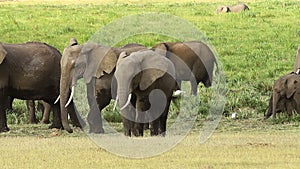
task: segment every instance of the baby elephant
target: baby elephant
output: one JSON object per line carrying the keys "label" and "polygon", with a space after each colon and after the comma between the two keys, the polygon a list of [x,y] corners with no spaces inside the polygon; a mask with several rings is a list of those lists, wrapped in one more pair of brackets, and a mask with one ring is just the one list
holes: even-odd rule
{"label": "baby elephant", "polygon": [[267,113],[264,118],[265,119],[269,118],[272,114],[274,118],[276,118],[276,114],[280,112],[285,112],[290,116],[292,115],[293,111],[296,111],[299,115],[300,113],[300,75],[293,72],[284,76],[283,76],[274,82],[273,91],[272,95],[269,102],[269,107]]}
{"label": "baby elephant", "polygon": [[221,6],[217,8],[216,12],[219,13],[224,13],[233,12],[237,13],[247,10],[249,10],[249,7],[246,5],[242,3],[239,3],[239,4],[232,6]]}

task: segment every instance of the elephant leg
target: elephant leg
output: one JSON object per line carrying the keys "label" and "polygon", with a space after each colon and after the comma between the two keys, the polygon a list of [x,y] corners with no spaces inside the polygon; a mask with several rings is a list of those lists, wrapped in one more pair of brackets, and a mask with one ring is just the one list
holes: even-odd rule
{"label": "elephant leg", "polygon": [[27,110],[28,108],[29,114],[30,119],[29,117],[29,119],[31,124],[37,124],[38,122],[37,118],[36,117],[35,105],[35,101],[33,100],[26,100]]}
{"label": "elephant leg", "polygon": [[13,110],[13,106],[12,106],[14,98],[10,97],[8,97],[8,101],[7,110],[11,110],[9,111]]}
{"label": "elephant leg", "polygon": [[[130,120],[130,119],[134,119],[136,114],[136,109],[132,106],[127,106],[124,110],[123,109],[121,113],[122,115],[122,120],[124,131],[124,135],[127,136],[131,137],[132,132],[133,133],[135,125],[135,122]],[[135,105],[136,100],[134,94],[133,97],[133,101],[130,103],[133,105]]]}
{"label": "elephant leg", "polygon": [[48,127],[51,128],[56,128],[60,129],[64,128],[62,126],[60,112],[60,106],[58,105],[50,104],[53,112],[53,120],[52,124]]}
{"label": "elephant leg", "polygon": [[[150,94],[150,100],[151,106],[149,114],[151,116],[150,119],[151,123],[150,124],[150,132],[151,136],[155,136],[161,134],[159,133],[165,132],[164,121],[160,120],[166,117],[168,112],[172,96],[172,91],[168,92],[168,95],[165,94],[167,93],[162,93],[160,89],[160,92]],[[167,90],[162,90],[165,91]]]}
{"label": "elephant leg", "polygon": [[167,120],[168,113],[170,105],[170,100],[168,100],[164,111],[162,115],[161,115],[159,119],[159,123],[160,133],[158,134],[162,134],[160,135],[165,136],[166,132]]}
{"label": "elephant leg", "polygon": [[98,107],[95,96],[95,79],[94,77],[88,85],[87,83],[87,92],[88,102],[90,110],[87,119],[88,119],[89,127],[90,127],[89,132],[92,133],[104,133],[103,125],[102,124],[102,120],[99,108]]}
{"label": "elephant leg", "polygon": [[160,120],[158,119],[156,119],[150,123],[150,135],[153,136],[157,136],[159,133],[159,126]]}
{"label": "elephant leg", "polygon": [[273,94],[270,98],[269,103],[268,110],[267,108],[267,112],[268,113],[264,114],[264,119],[267,119],[271,116],[273,111],[272,112],[273,98]]}
{"label": "elephant leg", "polygon": [[[50,122],[49,117],[50,119],[51,106],[47,103],[43,101],[39,101],[39,104],[42,105],[43,105],[43,116],[41,122],[44,124],[49,124]],[[43,103],[40,103],[41,102]]]}
{"label": "elephant leg", "polygon": [[8,104],[8,102],[7,102],[9,98],[8,97],[5,93],[5,90],[4,89],[0,89],[0,132],[5,132],[9,131],[9,129],[7,125],[7,120],[6,111]]}
{"label": "elephant leg", "polygon": [[191,94],[195,96],[197,95],[198,84],[195,78],[191,78],[190,80],[191,86]]}
{"label": "elephant leg", "polygon": [[67,111],[70,117],[72,124],[76,127],[82,128],[86,125],[84,121],[81,117],[77,110],[73,101],[72,100],[70,104],[67,108]]}
{"label": "elephant leg", "polygon": [[286,100],[286,109],[287,117],[291,117],[293,112],[294,111],[296,107],[294,107],[294,105],[291,99],[287,99],[289,100]]}
{"label": "elephant leg", "polygon": [[133,134],[136,136],[143,136],[144,132],[144,124],[149,124],[145,122],[147,122],[150,120],[146,117],[147,111],[149,108],[150,102],[149,104],[148,99],[147,97],[143,98],[138,97],[136,103],[136,114],[135,121],[136,119],[134,126]]}

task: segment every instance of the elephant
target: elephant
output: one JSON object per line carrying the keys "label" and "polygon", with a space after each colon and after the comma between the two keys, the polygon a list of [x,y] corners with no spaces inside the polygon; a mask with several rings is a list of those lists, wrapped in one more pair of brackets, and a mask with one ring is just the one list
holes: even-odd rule
{"label": "elephant", "polygon": [[246,4],[242,3],[238,3],[237,5],[231,6],[221,6],[217,8],[216,12],[219,13],[226,13],[230,12],[239,13],[246,10],[249,10],[249,8]]}
{"label": "elephant", "polygon": [[[175,77],[175,71],[174,64],[167,58],[150,49],[148,50],[142,50],[137,52],[133,52],[129,56],[126,52],[122,52],[119,57],[116,68],[115,76],[117,83],[117,100],[121,113],[125,136],[143,136],[143,132],[144,124],[150,122],[150,132],[151,136],[159,135],[160,134],[164,136],[166,131],[166,125],[169,108],[173,93],[177,88]],[[131,101],[132,105],[129,104]]]}
{"label": "elephant", "polygon": [[[272,114],[275,119],[277,113],[286,111],[289,116],[291,116],[293,111],[296,111],[299,115],[300,113],[300,85],[299,87],[300,79],[300,75],[297,74],[293,72],[284,76],[283,76],[274,82],[273,90],[271,98],[269,104],[269,109],[266,115],[265,114],[265,119],[269,118]],[[272,107],[270,107],[270,104],[272,104]]]}
{"label": "elephant", "polygon": [[[51,105],[54,113],[54,117],[53,122],[50,128],[61,128],[62,126],[60,116],[60,109],[59,105],[53,103],[59,94],[60,74],[60,64],[61,54],[57,49],[45,43],[37,42],[26,42],[28,43],[15,44],[0,43],[0,119],[0,132],[4,132],[9,131],[7,124],[6,110],[9,106],[9,97],[25,100],[43,100]],[[81,127],[80,122],[80,118],[77,116],[73,102],[69,109],[71,118],[76,126]]]}
{"label": "elephant", "polygon": [[180,89],[181,81],[191,81],[191,92],[193,95],[197,95],[197,85],[201,82],[207,87],[211,87],[212,83],[214,64],[216,64],[218,71],[218,66],[214,54],[210,48],[204,43],[199,41],[189,41],[185,42],[170,42],[160,43],[153,46],[151,49],[166,57],[171,60],[175,67],[176,73],[176,79],[178,83]]}
{"label": "elephant", "polygon": [[115,97],[111,94],[117,92],[112,92],[112,86],[113,76],[120,51],[132,52],[147,48],[139,44],[128,44],[120,48],[116,48],[105,46],[90,42],[81,45],[80,46],[75,38],[71,38],[69,45],[64,50],[61,62],[61,66],[60,97],[60,101],[62,116],[62,123],[65,129],[71,133],[72,131],[67,120],[67,114],[64,109],[68,102],[68,96],[71,89],[71,95],[69,100],[72,98],[75,86],[80,78],[83,78],[87,86],[87,93],[90,110],[88,114],[87,120],[89,124],[89,133],[104,133],[102,122],[101,111],[109,104],[111,99]]}

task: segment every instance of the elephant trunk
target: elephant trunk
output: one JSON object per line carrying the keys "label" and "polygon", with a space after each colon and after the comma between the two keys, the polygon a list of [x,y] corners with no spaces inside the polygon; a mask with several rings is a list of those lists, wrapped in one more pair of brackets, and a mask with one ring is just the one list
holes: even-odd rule
{"label": "elephant trunk", "polygon": [[272,100],[273,98],[272,103],[272,114],[275,119],[276,117],[276,115],[277,111],[276,113],[277,108],[276,110],[278,102],[280,97],[279,98],[279,93],[277,93],[274,89],[273,91],[273,95],[271,96],[273,96]]}
{"label": "elephant trunk", "polygon": [[125,92],[125,90],[124,90],[119,91],[118,89],[118,102],[120,109],[120,111],[124,110],[129,104],[131,99],[131,94],[128,93],[130,92]]}
{"label": "elephant trunk", "polygon": [[68,120],[68,113],[66,107],[67,100],[69,96],[70,92],[70,88],[69,90],[70,84],[70,80],[69,75],[67,72],[63,71],[64,69],[62,68],[62,72],[60,82],[60,100],[61,118],[62,124],[65,130],[69,132],[70,133],[72,133],[72,130],[69,125]]}

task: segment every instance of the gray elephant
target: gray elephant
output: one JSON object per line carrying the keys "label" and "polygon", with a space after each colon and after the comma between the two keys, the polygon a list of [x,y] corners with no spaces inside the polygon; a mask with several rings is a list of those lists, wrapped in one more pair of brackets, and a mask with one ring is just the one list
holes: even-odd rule
{"label": "gray elephant", "polygon": [[197,85],[201,82],[207,87],[211,87],[212,83],[214,64],[218,67],[214,54],[210,48],[204,43],[199,41],[190,41],[186,42],[170,42],[160,43],[156,45],[151,49],[170,59],[173,64],[174,64],[176,72],[176,79],[180,87],[181,81],[191,81],[191,92],[193,95],[197,95]]}
{"label": "gray elephant", "polygon": [[64,127],[67,131],[72,132],[67,120],[67,113],[63,108],[68,105],[68,99],[71,88],[71,97],[72,99],[74,89],[79,79],[83,78],[87,86],[87,93],[90,110],[88,114],[88,121],[90,129],[89,132],[92,133],[103,133],[102,120],[101,113],[102,109],[106,107],[114,96],[112,94],[112,83],[113,75],[115,71],[117,60],[121,51],[125,51],[130,53],[136,51],[147,48],[143,46],[138,44],[129,44],[119,48],[115,48],[101,45],[93,43],[87,43],[82,45],[78,45],[77,40],[72,38],[68,47],[65,48],[63,54],[61,63],[61,67],[60,96],[60,102],[62,114],[62,123]]}
{"label": "gray elephant", "polygon": [[[9,106],[8,104],[9,97],[25,100],[43,100],[50,104],[53,109],[54,115],[54,119],[51,128],[61,128],[62,126],[60,118],[60,110],[59,105],[54,105],[54,101],[59,94],[60,66],[61,53],[53,47],[47,44],[38,42],[29,42],[22,44],[10,44],[0,43],[0,119],[0,132],[10,131],[7,125],[6,110]],[[70,109],[70,115],[76,125],[80,127],[80,124],[76,114],[74,106],[70,106],[73,110]]]}
{"label": "gray elephant", "polygon": [[246,4],[242,3],[238,3],[237,5],[231,6],[221,6],[217,8],[216,12],[219,13],[225,13],[232,12],[237,13],[247,10],[249,10],[249,8]]}
{"label": "gray elephant", "polygon": [[274,118],[276,118],[276,114],[279,112],[285,112],[290,116],[292,115],[293,111],[296,111],[299,115],[300,113],[300,75],[293,72],[284,76],[283,76],[274,82],[273,91],[269,104],[269,108],[267,114],[265,115],[265,119],[269,118],[272,114]]}
{"label": "gray elephant", "polygon": [[131,136],[132,134],[136,136],[143,136],[143,131],[144,123],[150,122],[150,132],[151,136],[160,134],[164,135],[166,131],[166,125],[169,108],[173,93],[177,88],[175,77],[175,69],[173,63],[165,57],[151,50],[141,50],[143,51],[134,52],[129,55],[124,52],[121,53],[117,64],[115,75],[117,82],[117,90],[118,102],[122,116],[125,136]]}

